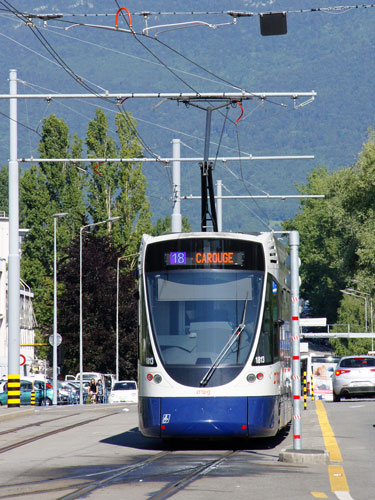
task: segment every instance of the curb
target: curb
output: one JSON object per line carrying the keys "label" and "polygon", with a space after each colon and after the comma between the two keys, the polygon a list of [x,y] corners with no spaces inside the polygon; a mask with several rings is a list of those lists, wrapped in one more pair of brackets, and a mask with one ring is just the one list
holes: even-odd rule
{"label": "curb", "polygon": [[329,452],[326,450],[319,450],[307,449],[293,450],[283,449],[279,455],[279,461],[283,462],[303,464],[329,464]]}
{"label": "curb", "polygon": [[30,415],[35,413],[35,409],[33,408],[32,408],[24,410],[24,409],[17,410],[13,409],[4,409],[0,410],[0,422],[15,419],[23,416]]}

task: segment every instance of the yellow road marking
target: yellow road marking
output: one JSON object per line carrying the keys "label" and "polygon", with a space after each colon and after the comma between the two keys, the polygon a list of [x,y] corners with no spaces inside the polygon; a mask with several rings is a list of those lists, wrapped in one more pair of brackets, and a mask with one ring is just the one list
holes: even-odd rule
{"label": "yellow road marking", "polygon": [[328,498],[328,497],[325,493],[321,492],[311,492],[311,495],[315,498]]}
{"label": "yellow road marking", "polygon": [[[326,449],[330,452],[330,462],[341,462],[343,461],[341,453],[333,431],[329,422],[327,414],[322,401],[316,401],[316,410],[318,417]],[[329,478],[332,492],[349,492],[349,489],[344,470],[341,465],[329,465],[328,470]]]}
{"label": "yellow road marking", "polygon": [[331,491],[349,491],[348,483],[347,482],[343,467],[334,465],[329,465],[328,468],[329,478],[331,486]]}
{"label": "yellow road marking", "polygon": [[343,462],[342,456],[335,437],[322,401],[316,401],[316,410],[318,417],[326,449],[330,452],[330,461],[335,462]]}

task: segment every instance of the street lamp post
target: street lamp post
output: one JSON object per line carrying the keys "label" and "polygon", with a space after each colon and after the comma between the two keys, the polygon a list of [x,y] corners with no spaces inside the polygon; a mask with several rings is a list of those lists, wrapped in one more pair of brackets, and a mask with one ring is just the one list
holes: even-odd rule
{"label": "street lamp post", "polygon": [[[373,326],[373,298],[371,294],[367,292],[360,291],[355,289],[348,288],[347,290],[359,294],[366,296],[370,298],[370,323],[371,333],[374,333]],[[374,348],[374,340],[372,337],[371,342],[372,346],[371,349],[373,352]],[[365,303],[366,305],[366,318],[367,316],[367,299]],[[366,332],[368,331],[367,326],[367,321],[366,324]],[[355,281],[359,283],[361,283],[357,280],[353,280]]]}
{"label": "street lamp post", "polygon": [[83,312],[82,289],[82,234],[84,229],[106,223],[115,221],[120,219],[119,215],[118,217],[112,217],[100,222],[88,224],[80,227],[80,324],[79,345],[80,357],[79,355],[80,377],[80,404],[83,404],[83,381],[82,377],[83,369]]}
{"label": "street lamp post", "polygon": [[69,214],[66,213],[57,213],[53,214],[54,220],[54,297],[53,320],[53,405],[57,405],[57,346],[57,220]]}
{"label": "street lamp post", "polygon": [[[365,301],[365,329],[367,333],[367,298],[362,296],[362,295],[355,293],[353,293],[353,291],[348,291],[351,289],[347,289],[343,290],[340,290],[341,293],[359,298]],[[358,291],[356,290],[354,291],[356,292]]]}

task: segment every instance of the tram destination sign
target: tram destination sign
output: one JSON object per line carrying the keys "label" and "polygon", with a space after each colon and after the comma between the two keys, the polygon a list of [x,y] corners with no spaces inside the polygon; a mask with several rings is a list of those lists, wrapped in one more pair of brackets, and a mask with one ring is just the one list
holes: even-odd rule
{"label": "tram destination sign", "polygon": [[233,251],[227,251],[223,252],[217,251],[199,251],[195,252],[176,251],[172,252],[164,253],[164,261],[167,266],[177,266],[179,265],[183,266],[210,265],[235,265],[242,266],[244,262],[244,252],[242,251],[237,252]]}

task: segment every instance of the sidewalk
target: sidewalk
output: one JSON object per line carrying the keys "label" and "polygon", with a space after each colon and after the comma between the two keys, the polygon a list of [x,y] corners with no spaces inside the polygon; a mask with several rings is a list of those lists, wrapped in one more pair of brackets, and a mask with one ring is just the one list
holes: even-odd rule
{"label": "sidewalk", "polygon": [[306,411],[302,407],[301,414],[301,438],[299,443],[300,449],[294,449],[293,430],[293,422],[292,420],[290,432],[279,458],[282,461],[297,463],[329,463],[329,454],[326,450],[317,412],[316,409],[316,402],[308,399]]}
{"label": "sidewalk", "polygon": [[0,406],[0,422],[14,419],[22,417],[27,415],[31,415],[35,413],[35,411],[36,407],[28,406],[23,406],[16,408],[9,408],[6,406]]}

